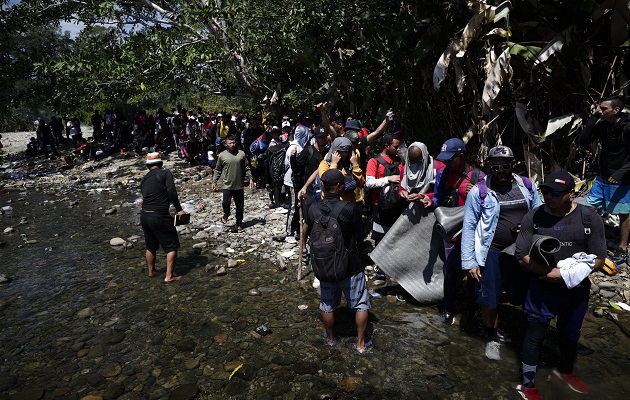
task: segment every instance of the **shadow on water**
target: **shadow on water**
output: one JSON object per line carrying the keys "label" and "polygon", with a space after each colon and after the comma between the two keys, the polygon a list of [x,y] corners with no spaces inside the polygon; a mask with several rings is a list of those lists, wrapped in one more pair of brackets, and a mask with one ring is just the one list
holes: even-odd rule
{"label": "shadow on water", "polygon": [[[14,278],[11,283],[0,285],[0,358],[0,399],[82,398],[91,394],[102,398],[139,399],[189,398],[187,390],[199,399],[345,398],[370,399],[517,399],[514,387],[519,383],[520,349],[523,333],[522,315],[517,307],[501,307],[501,326],[513,339],[502,348],[502,361],[488,361],[483,354],[484,341],[473,315],[466,320],[466,312],[457,315],[455,327],[442,324],[438,307],[418,304],[408,296],[401,302],[395,296],[403,291],[396,285],[369,288],[382,296],[372,298],[368,329],[374,340],[374,349],[361,357],[351,349],[357,338],[353,312],[343,305],[335,311],[339,342],[333,349],[323,345],[319,297],[308,281],[295,283],[295,264],[280,272],[273,258],[265,259],[257,252],[234,254],[243,261],[220,277],[212,267],[226,264],[226,258],[215,256],[211,250],[221,245],[211,236],[210,247],[196,252],[190,235],[183,235],[175,273],[184,276],[180,282],[164,285],[164,254],[158,254],[159,278],[147,278],[142,238],[127,248],[109,246],[110,238],[142,236],[131,194],[108,192],[89,197],[85,191],[59,195],[33,190],[0,193],[0,203],[13,206],[13,215],[0,216],[0,230],[12,227],[14,232],[1,237],[8,242],[0,249],[0,273]],[[578,370],[590,386],[592,399],[630,399],[630,341],[610,322],[588,314],[581,342],[594,353],[579,356]],[[542,354],[538,381],[543,398],[584,399],[550,376],[557,359],[553,331]],[[264,324],[272,333],[261,337],[255,329]],[[244,224],[248,229],[260,223],[255,217]],[[234,235],[233,243],[243,249],[249,245],[239,244],[240,236]],[[105,210],[121,205],[114,214],[105,215]],[[259,295],[247,294],[254,288]]]}

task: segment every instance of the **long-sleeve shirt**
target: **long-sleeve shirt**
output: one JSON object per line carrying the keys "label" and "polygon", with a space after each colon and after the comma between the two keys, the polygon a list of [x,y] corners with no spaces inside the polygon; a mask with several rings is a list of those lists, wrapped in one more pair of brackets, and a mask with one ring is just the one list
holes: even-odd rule
{"label": "long-sleeve shirt", "polygon": [[244,188],[244,182],[249,181],[249,171],[245,154],[242,150],[239,150],[234,154],[226,150],[220,153],[217,161],[212,180],[213,184],[217,184],[219,179],[222,178],[223,184],[222,189],[231,190],[239,190]]}
{"label": "long-sleeve shirt", "polygon": [[173,177],[170,171],[159,168],[154,168],[147,173],[143,178],[140,185],[143,198],[142,211],[154,212],[168,215],[170,204],[173,204],[177,212],[182,210],[179,200]]}
{"label": "long-sleeve shirt", "polygon": [[340,170],[345,176],[351,173],[355,182],[357,187],[354,191],[348,191],[343,193],[340,199],[356,203],[362,200],[361,188],[365,185],[365,177],[362,170],[361,170],[360,166],[352,166],[351,170],[347,171],[342,165],[332,164],[328,164],[327,160],[321,160],[318,170],[320,179],[324,173],[328,170],[332,168],[336,168]]}
{"label": "long-sleeve shirt", "polygon": [[599,158],[600,175],[606,179],[611,177],[618,181],[630,182],[630,115],[626,113],[621,113],[620,120],[616,123],[600,120],[595,115],[589,119],[582,132],[577,138],[577,142],[580,146],[584,146],[595,140],[599,139],[602,146],[602,152]]}

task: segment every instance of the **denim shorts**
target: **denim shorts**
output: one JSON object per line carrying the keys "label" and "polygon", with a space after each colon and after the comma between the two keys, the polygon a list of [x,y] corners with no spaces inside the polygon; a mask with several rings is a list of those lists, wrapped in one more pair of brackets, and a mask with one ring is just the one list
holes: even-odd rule
{"label": "denim shorts", "polygon": [[513,256],[497,251],[499,250],[489,249],[486,261],[485,266],[481,268],[481,275],[480,283],[476,283],[476,299],[477,303],[488,306],[490,308],[496,308],[504,290],[508,297],[509,302],[514,305],[523,305],[525,298],[530,277],[521,267]]}
{"label": "denim shorts", "polygon": [[326,313],[332,313],[340,304],[342,290],[346,300],[348,308],[358,311],[370,310],[371,306],[364,273],[362,271],[353,275],[346,277],[344,280],[336,282],[320,282],[321,295],[320,310]]}

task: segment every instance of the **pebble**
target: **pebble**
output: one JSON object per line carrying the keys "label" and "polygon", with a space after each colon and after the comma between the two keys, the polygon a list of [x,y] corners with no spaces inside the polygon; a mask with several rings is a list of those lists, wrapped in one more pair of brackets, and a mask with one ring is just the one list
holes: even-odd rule
{"label": "pebble", "polygon": [[606,298],[610,298],[614,297],[616,293],[612,291],[606,290],[600,290],[599,293],[601,297]]}
{"label": "pebble", "polygon": [[86,318],[94,315],[95,313],[95,311],[91,308],[85,308],[77,312],[76,316],[79,318]]}
{"label": "pebble", "polygon": [[230,268],[235,268],[238,264],[236,260],[230,259],[227,262],[227,267]]}
{"label": "pebble", "polygon": [[172,391],[169,396],[167,400],[189,400],[194,398],[197,394],[199,389],[196,384],[189,383],[179,386]]}
{"label": "pebble", "polygon": [[338,386],[339,389],[347,393],[353,393],[357,388],[363,381],[364,380],[360,377],[355,377],[351,376],[346,378],[339,383]]}
{"label": "pebble", "polygon": [[121,246],[125,244],[126,242],[125,240],[119,237],[115,237],[110,240],[110,245],[113,246]]}
{"label": "pebble", "polygon": [[248,291],[248,295],[253,296],[258,296],[260,295],[260,291],[256,290],[258,289],[253,288]]}
{"label": "pebble", "polygon": [[114,377],[118,375],[122,372],[122,367],[120,364],[113,362],[115,363],[110,363],[106,365],[101,369],[100,373],[103,377],[108,378]]}
{"label": "pebble", "polygon": [[192,245],[192,248],[195,249],[200,249],[208,247],[208,243],[206,242],[199,242],[201,243],[196,243]]}
{"label": "pebble", "polygon": [[227,269],[223,266],[219,268],[216,273],[217,276],[223,276],[227,274]]}
{"label": "pebble", "polygon": [[6,234],[10,234],[14,232],[16,230],[12,227],[9,227],[5,228],[3,232]]}
{"label": "pebble", "polygon": [[0,284],[5,284],[10,283],[12,279],[7,275],[5,274],[0,274]]}
{"label": "pebble", "polygon": [[118,211],[117,210],[116,208],[111,208],[104,211],[105,215],[109,215],[114,214]]}

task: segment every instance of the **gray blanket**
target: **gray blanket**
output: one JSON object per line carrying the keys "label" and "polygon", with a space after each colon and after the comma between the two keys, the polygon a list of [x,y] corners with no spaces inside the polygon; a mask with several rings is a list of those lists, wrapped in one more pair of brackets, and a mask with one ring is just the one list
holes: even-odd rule
{"label": "gray blanket", "polygon": [[433,303],[440,302],[443,298],[443,240],[434,227],[435,219],[432,208],[424,209],[421,204],[412,203],[398,219],[379,244],[371,253],[372,260],[388,275],[394,279],[410,294],[418,301],[422,303]]}

